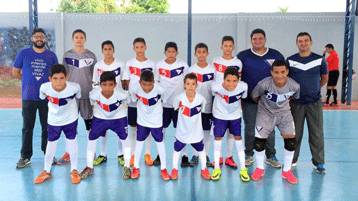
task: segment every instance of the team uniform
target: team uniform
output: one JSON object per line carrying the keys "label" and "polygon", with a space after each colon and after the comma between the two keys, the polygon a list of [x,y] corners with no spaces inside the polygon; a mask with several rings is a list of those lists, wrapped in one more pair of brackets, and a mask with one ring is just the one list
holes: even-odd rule
{"label": "team uniform", "polygon": [[[300,85],[292,79],[288,77],[285,85],[280,88],[276,87],[274,83],[273,76],[266,78],[259,82],[255,88],[252,93],[252,97],[255,98],[260,97],[258,105],[258,112],[256,117],[255,138],[266,139],[274,129],[276,125],[280,131],[282,135],[289,134],[295,134],[295,128],[293,118],[290,110],[289,101],[290,96],[291,98],[298,99],[300,95]],[[290,170],[294,152],[294,149],[287,147],[287,143],[285,138],[284,163],[283,172],[286,172]],[[264,145],[263,148],[256,148],[256,159],[257,167],[259,172],[264,170],[264,163],[265,149]],[[259,177],[255,177],[253,174],[253,179],[256,180],[260,178],[263,173],[260,173]],[[254,145],[258,144],[256,141]]]}
{"label": "team uniform", "polygon": [[206,162],[203,140],[202,112],[205,112],[207,104],[206,102],[206,98],[198,93],[196,93],[194,98],[192,102],[189,101],[187,97],[186,92],[184,91],[174,99],[173,104],[174,110],[179,110],[178,119],[175,137],[173,160],[172,179],[176,179],[178,174],[178,164],[180,153],[180,151],[184,148],[186,144],[191,144],[194,149],[198,152],[201,163],[201,173],[206,179],[210,179],[211,177],[205,166]]}
{"label": "team uniform", "polygon": [[159,84],[155,82],[154,87],[149,93],[144,92],[140,84],[138,83],[129,88],[130,93],[132,101],[134,102],[138,101],[137,108],[138,113],[137,120],[137,139],[135,151],[136,156],[134,160],[134,166],[133,171],[132,178],[138,178],[139,174],[139,161],[143,146],[144,141],[148,136],[150,132],[156,142],[157,142],[158,152],[161,159],[161,170],[167,173],[166,166],[166,156],[162,130],[163,128],[162,117],[163,119],[163,114],[162,101],[166,101],[165,97],[164,90]]}
{"label": "team uniform", "polygon": [[[328,65],[328,70],[329,74],[328,78],[327,86],[335,87],[337,84],[339,76],[339,58],[337,53],[334,49],[326,59],[326,61]],[[327,97],[326,104],[329,104],[329,100],[331,95],[331,91],[333,91],[333,98],[334,100],[332,104],[331,102],[331,106],[337,105],[338,104],[337,99],[337,89],[333,89],[333,88],[331,89],[327,89]]]}
{"label": "team uniform", "polygon": [[[41,85],[39,95],[41,99],[47,98],[49,101],[48,105],[49,109],[48,116],[48,124],[47,128],[48,132],[48,142],[45,156],[44,169],[48,174],[51,170],[51,166],[56,150],[57,143],[62,131],[64,132],[68,146],[69,152],[71,159],[71,171],[75,171],[77,175],[78,150],[77,141],[76,134],[77,136],[78,114],[78,110],[75,98],[81,98],[81,90],[80,86],[76,83],[66,81],[66,88],[60,92],[55,91],[52,86],[52,82],[48,82]],[[39,182],[36,178],[34,183],[40,183],[43,181]],[[77,183],[81,180],[73,182],[73,183]],[[71,176],[72,174],[75,172],[71,172]]]}
{"label": "team uniform", "polygon": [[[215,137],[224,137],[226,130],[229,129],[229,132],[235,136],[241,136],[241,107],[240,100],[247,97],[248,85],[240,80],[236,87],[233,91],[229,91],[224,88],[221,83],[213,83],[212,88],[213,95],[215,96],[213,106],[213,131]],[[217,180],[220,178],[221,172],[219,164],[219,160],[221,151],[222,140],[214,140],[214,150],[215,168],[212,179]],[[245,166],[245,158],[244,149],[243,145],[242,140],[236,140],[235,142],[239,157],[241,170],[240,173],[241,177],[244,181],[248,181],[247,178],[242,176],[242,171],[246,171]]]}

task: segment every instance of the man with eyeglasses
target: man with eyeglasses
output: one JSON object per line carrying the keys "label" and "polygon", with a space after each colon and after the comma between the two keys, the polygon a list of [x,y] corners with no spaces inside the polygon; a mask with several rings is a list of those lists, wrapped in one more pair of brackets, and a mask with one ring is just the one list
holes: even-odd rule
{"label": "man with eyeglasses", "polygon": [[41,28],[37,28],[33,30],[31,40],[33,43],[33,47],[27,48],[20,51],[17,55],[14,63],[13,74],[14,77],[22,81],[22,114],[23,118],[22,139],[21,157],[15,166],[18,168],[23,168],[30,164],[30,160],[33,154],[32,142],[33,140],[33,131],[36,118],[36,112],[39,111],[39,114],[42,131],[42,138],[41,149],[45,154],[47,143],[47,124],[48,104],[48,100],[41,100],[39,97],[39,90],[42,83],[49,82],[49,70],[52,65],[58,64],[58,60],[56,54],[44,48],[46,41],[46,36],[45,31]]}

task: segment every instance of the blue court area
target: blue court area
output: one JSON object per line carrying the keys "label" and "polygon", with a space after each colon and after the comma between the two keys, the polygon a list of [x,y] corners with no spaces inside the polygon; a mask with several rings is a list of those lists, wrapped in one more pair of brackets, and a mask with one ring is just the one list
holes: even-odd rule
{"label": "blue court area", "polygon": [[[259,181],[242,182],[239,177],[239,170],[233,170],[228,167],[222,166],[222,175],[219,181],[204,180],[200,175],[200,167],[189,168],[179,168],[179,179],[174,181],[163,181],[160,176],[160,167],[148,166],[144,165],[144,152],[140,164],[141,175],[137,180],[126,180],[122,179],[123,169],[118,163],[116,139],[113,132],[109,138],[107,163],[95,167],[94,174],[77,184],[72,184],[70,180],[70,164],[52,167],[52,178],[41,184],[34,185],[33,181],[43,169],[43,162],[44,156],[40,148],[40,125],[37,121],[34,133],[34,153],[29,166],[19,170],[15,168],[20,155],[22,119],[20,109],[1,109],[0,114],[0,143],[1,151],[0,162],[1,166],[0,177],[0,200],[147,200],[325,200],[358,200],[358,174],[356,168],[358,164],[358,138],[357,133],[358,117],[358,111],[324,111],[326,160],[326,175],[318,175],[312,167],[311,158],[308,143],[308,134],[306,130],[297,167],[292,170],[299,180],[297,185],[290,184],[281,177],[281,170],[266,166],[264,178]],[[80,119],[78,128],[79,156],[78,167],[80,173],[85,166],[86,138],[84,122]],[[169,127],[166,138],[167,166],[169,173],[171,173],[174,136],[175,128]],[[277,158],[283,163],[283,141],[281,135],[276,135]],[[64,136],[61,136],[55,157],[61,157],[65,149]],[[156,143],[152,143],[152,158],[157,155]],[[250,175],[254,170],[255,164],[247,169]],[[234,159],[238,163],[238,156],[235,148],[234,153]],[[210,157],[213,161],[213,146],[211,146]],[[223,150],[225,156],[226,151],[226,144],[224,139]],[[97,153],[99,153],[99,143],[97,143]],[[213,169],[209,168],[211,174]]]}

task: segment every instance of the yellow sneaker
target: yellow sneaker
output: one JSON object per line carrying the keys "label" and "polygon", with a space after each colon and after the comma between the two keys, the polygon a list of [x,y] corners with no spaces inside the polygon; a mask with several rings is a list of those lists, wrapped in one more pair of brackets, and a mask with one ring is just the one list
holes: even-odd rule
{"label": "yellow sneaker", "polygon": [[219,180],[221,175],[221,171],[220,168],[215,168],[212,174],[211,179],[214,180]]}
{"label": "yellow sneaker", "polygon": [[247,168],[243,168],[245,169],[241,169],[240,172],[240,176],[241,180],[245,182],[250,181],[250,178],[247,172]]}

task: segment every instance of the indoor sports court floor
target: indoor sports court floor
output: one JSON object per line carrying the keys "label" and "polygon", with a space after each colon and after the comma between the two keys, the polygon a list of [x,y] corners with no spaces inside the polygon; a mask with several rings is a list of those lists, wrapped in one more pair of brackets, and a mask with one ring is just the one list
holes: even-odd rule
{"label": "indoor sports court floor", "polygon": [[[107,163],[95,167],[95,173],[78,184],[71,184],[70,179],[70,164],[52,167],[52,178],[44,183],[35,185],[33,181],[40,173],[44,166],[43,162],[44,156],[40,149],[40,128],[38,120],[34,131],[34,153],[31,164],[23,169],[15,169],[16,163],[20,156],[21,132],[22,124],[21,109],[0,109],[0,145],[1,149],[0,166],[0,200],[135,200],[318,200],[358,200],[358,174],[356,168],[358,164],[358,137],[357,132],[358,118],[358,111],[354,110],[348,111],[338,110],[324,111],[324,123],[326,159],[326,175],[318,175],[312,167],[308,141],[307,130],[305,131],[298,166],[292,170],[300,182],[296,185],[290,184],[281,177],[281,170],[266,166],[265,177],[259,181],[242,182],[239,177],[239,170],[233,170],[223,165],[222,170],[222,175],[219,181],[204,180],[200,175],[200,167],[188,168],[179,168],[179,178],[175,181],[163,181],[160,176],[160,167],[146,166],[141,158],[140,166],[141,174],[138,180],[126,180],[122,179],[123,169],[118,163],[116,154],[117,150],[115,137],[113,132],[109,138]],[[84,122],[80,119],[78,140],[79,146],[79,156],[78,167],[81,172],[85,166],[86,139]],[[172,159],[174,135],[174,129],[170,127],[166,138],[167,166],[170,174],[172,167]],[[276,135],[277,158],[283,163],[283,141],[280,135]],[[58,144],[56,157],[60,157],[65,151],[63,135]],[[152,155],[156,157],[157,151],[155,143],[152,143]],[[238,162],[237,150],[234,150],[234,160]],[[255,165],[248,168],[249,174],[253,172]],[[226,152],[226,143],[223,147],[224,157]],[[211,148],[210,159],[213,159],[213,153]],[[209,168],[211,174],[213,169]]]}

